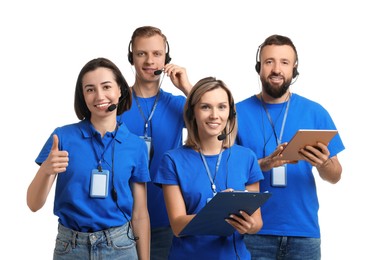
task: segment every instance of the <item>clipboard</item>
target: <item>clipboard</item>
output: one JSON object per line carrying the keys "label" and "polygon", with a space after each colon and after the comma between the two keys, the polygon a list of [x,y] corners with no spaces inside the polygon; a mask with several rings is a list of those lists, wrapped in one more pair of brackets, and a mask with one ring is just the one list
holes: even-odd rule
{"label": "clipboard", "polygon": [[263,204],[264,204],[272,194],[267,192],[262,193],[258,192],[238,191],[232,192],[218,192],[206,205],[185,227],[179,234],[179,236],[196,235],[208,235],[227,236],[232,235],[235,230],[232,226],[224,220],[229,217],[230,214],[240,215],[238,211],[242,210],[251,215]]}
{"label": "clipboard", "polygon": [[327,146],[332,139],[338,132],[337,130],[328,130],[306,129],[299,129],[296,133],[288,143],[282,152],[282,159],[285,160],[294,160],[292,161],[304,160],[298,152],[300,149],[308,145],[315,146],[317,142],[321,142]]}

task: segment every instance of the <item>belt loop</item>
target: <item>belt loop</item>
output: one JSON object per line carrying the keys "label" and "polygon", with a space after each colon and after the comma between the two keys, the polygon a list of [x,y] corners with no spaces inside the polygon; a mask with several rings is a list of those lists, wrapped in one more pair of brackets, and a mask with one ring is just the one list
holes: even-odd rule
{"label": "belt loop", "polygon": [[76,240],[78,233],[76,231],[72,231],[72,248],[75,248],[76,246],[76,242],[77,238]]}
{"label": "belt loop", "polygon": [[106,237],[108,247],[109,245],[110,247],[112,243],[110,234],[109,230],[104,230],[104,233]]}

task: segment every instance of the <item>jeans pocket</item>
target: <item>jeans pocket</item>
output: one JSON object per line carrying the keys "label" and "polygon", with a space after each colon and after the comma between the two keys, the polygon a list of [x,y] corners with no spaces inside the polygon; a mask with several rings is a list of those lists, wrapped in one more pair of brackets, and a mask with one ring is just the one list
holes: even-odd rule
{"label": "jeans pocket", "polygon": [[56,240],[54,252],[58,255],[63,255],[69,253],[71,249],[71,244],[69,242],[61,240],[58,237]]}
{"label": "jeans pocket", "polygon": [[135,247],[136,243],[134,240],[129,238],[128,235],[124,234],[126,235],[121,235],[114,238],[112,238],[112,242],[113,248],[117,249],[121,249],[121,250],[125,249],[129,249],[133,247]]}

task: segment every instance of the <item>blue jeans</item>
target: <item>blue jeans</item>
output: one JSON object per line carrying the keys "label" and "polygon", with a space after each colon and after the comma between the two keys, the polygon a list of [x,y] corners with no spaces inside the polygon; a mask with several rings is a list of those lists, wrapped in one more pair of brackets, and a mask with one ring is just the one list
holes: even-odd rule
{"label": "blue jeans", "polygon": [[88,260],[108,259],[112,260],[117,259],[126,259],[134,260],[138,259],[135,240],[129,239],[134,237],[128,223],[120,227],[116,227],[101,231],[89,233],[75,231],[65,227],[60,224],[58,226],[58,233],[56,241],[53,260],[74,260],[81,259]]}
{"label": "blue jeans", "polygon": [[320,248],[321,240],[317,238],[295,237],[278,236],[264,235],[245,235],[244,238],[246,246],[250,252],[252,260],[320,260],[321,258],[321,250]]}
{"label": "blue jeans", "polygon": [[171,247],[173,236],[173,232],[171,228],[172,227],[161,227],[157,228],[152,228],[151,231],[151,244],[150,259],[153,260],[164,260],[168,259],[169,252]]}

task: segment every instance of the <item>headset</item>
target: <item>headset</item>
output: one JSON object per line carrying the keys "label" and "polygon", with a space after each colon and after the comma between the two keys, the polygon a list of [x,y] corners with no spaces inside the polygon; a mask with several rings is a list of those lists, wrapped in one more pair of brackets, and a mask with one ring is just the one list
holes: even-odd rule
{"label": "headset", "polygon": [[[129,43],[128,48],[128,60],[131,65],[135,64],[134,63],[133,58],[133,54],[131,50],[132,43],[132,39]],[[171,58],[169,53],[170,51],[170,49],[168,41],[166,41],[166,48],[167,50],[165,60],[165,64],[171,63],[170,62],[172,58]]]}
{"label": "headset", "polygon": [[[259,60],[260,53],[262,45],[260,45],[257,50],[256,55],[256,60],[255,69],[258,74],[260,73],[261,66],[261,62]],[[296,65],[293,69],[292,76],[293,79],[297,77],[299,74],[299,73],[297,69],[298,61],[298,57],[295,58],[297,58]]]}

